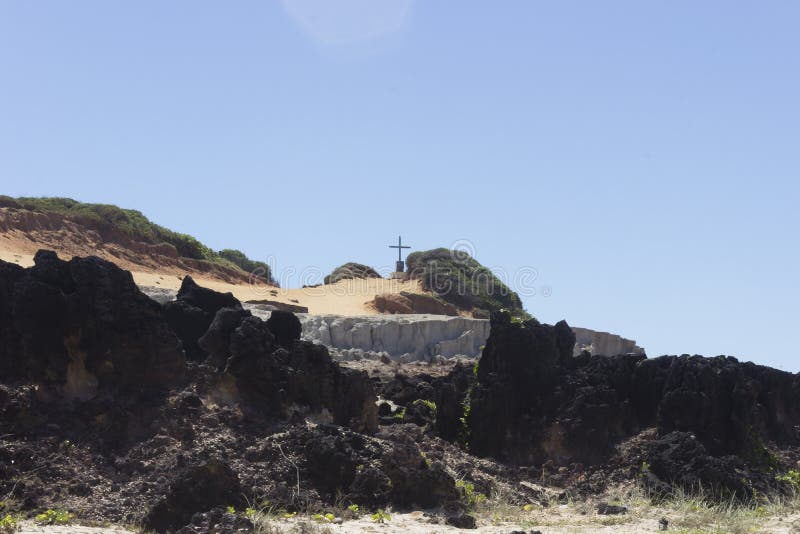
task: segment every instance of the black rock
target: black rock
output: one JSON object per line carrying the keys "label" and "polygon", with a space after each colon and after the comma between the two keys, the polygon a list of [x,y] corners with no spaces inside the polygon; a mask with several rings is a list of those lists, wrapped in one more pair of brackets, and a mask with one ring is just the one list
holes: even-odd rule
{"label": "black rock", "polygon": [[459,515],[454,515],[446,517],[446,524],[460,529],[476,529],[477,525],[475,517],[471,515],[465,514]]}
{"label": "black rock", "polygon": [[598,514],[603,515],[616,515],[627,514],[628,510],[627,507],[617,505],[613,505],[606,503],[599,503],[597,507]]}
{"label": "black rock", "polygon": [[[209,354],[199,345],[199,339],[204,336],[214,320],[218,312],[224,308],[243,311],[241,304],[231,293],[221,293],[200,286],[189,276],[185,276],[175,301],[169,302],[164,305],[165,316],[171,327],[181,340],[188,360],[193,361],[204,361]],[[219,359],[219,351],[223,349],[212,340],[211,345],[216,352],[215,359]]]}
{"label": "black rock", "polygon": [[240,301],[234,297],[232,293],[221,293],[200,286],[188,275],[183,278],[182,284],[177,294],[176,299],[198,308],[209,314],[212,318],[221,308],[242,308]]}
{"label": "black rock", "polygon": [[9,370],[8,378],[23,378],[41,382],[61,390],[67,395],[83,399],[91,397],[97,388],[112,387],[143,389],[160,388],[177,383],[184,376],[185,362],[178,340],[163,318],[160,306],[139,291],[130,273],[109,262],[96,257],[74,258],[68,262],[61,260],[52,252],[41,251],[35,255],[35,266],[23,270],[0,261],[0,319],[0,369]]}
{"label": "black rock", "polygon": [[230,353],[230,344],[232,334],[245,318],[250,317],[251,313],[247,310],[239,308],[229,308],[225,307],[217,311],[211,323],[206,331],[197,341],[198,346],[208,355],[209,363],[220,369],[224,368]]}
{"label": "black rock", "polygon": [[159,533],[177,530],[190,522],[195,514],[206,511],[217,506],[243,506],[245,503],[238,477],[227,464],[219,460],[211,460],[203,464],[192,466],[176,477],[170,486],[168,493],[145,516],[142,523],[145,528]]}
{"label": "black rock", "polygon": [[302,331],[302,327],[298,318],[291,312],[279,310],[274,310],[267,321],[267,326],[276,338],[276,342],[286,348],[290,348],[294,342],[300,339]]}

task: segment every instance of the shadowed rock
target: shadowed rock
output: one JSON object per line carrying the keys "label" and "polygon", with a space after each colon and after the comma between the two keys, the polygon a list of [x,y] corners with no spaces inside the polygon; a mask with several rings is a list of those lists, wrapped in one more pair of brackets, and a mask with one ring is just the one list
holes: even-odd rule
{"label": "shadowed rock", "polygon": [[203,464],[193,466],[178,475],[170,485],[167,495],[154,506],[144,517],[143,526],[147,529],[160,533],[176,530],[190,522],[194,514],[206,511],[216,506],[241,506],[245,503],[238,477],[227,464],[219,460],[211,460]]}
{"label": "shadowed rock", "polygon": [[60,260],[52,251],[39,251],[34,258],[35,266],[22,270],[0,261],[0,316],[4,319],[0,328],[0,368],[10,371],[7,376],[36,381],[55,387],[68,396],[80,398],[92,397],[99,387],[109,386],[140,389],[164,387],[177,382],[183,376],[185,362],[180,343],[161,316],[160,306],[139,291],[130,273],[107,261],[94,257]]}
{"label": "shadowed rock", "polygon": [[572,355],[573,336],[564,321],[553,327],[532,321],[514,322],[507,314],[497,313],[492,316],[492,330],[478,368],[477,383],[471,394],[469,418],[471,450],[480,455],[490,455],[514,461],[602,461],[618,441],[648,427],[657,427],[661,436],[673,431],[692,432],[711,455],[735,454],[751,462],[763,463],[763,443],[768,441],[786,445],[800,444],[800,379],[796,375],[727,357],[669,356],[652,359],[636,354],[609,356]]}
{"label": "shadowed rock", "polygon": [[164,314],[171,327],[182,341],[186,354],[186,358],[191,361],[204,361],[209,354],[198,345],[198,340],[204,335],[211,325],[218,311],[224,308],[242,309],[241,303],[230,293],[221,293],[200,286],[189,276],[185,276],[177,295],[176,300],[164,304]]}

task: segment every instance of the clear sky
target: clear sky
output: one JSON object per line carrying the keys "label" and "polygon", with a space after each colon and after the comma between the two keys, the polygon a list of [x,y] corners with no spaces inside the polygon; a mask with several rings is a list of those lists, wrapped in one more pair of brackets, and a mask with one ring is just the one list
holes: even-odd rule
{"label": "clear sky", "polygon": [[[63,196],[139,209],[159,224],[191,234],[215,248],[235,247],[258,259],[273,258],[286,285],[297,285],[351,259],[387,269],[395,258],[388,246],[400,233],[416,250],[465,243],[481,262],[525,283],[525,307],[540,319],[611,331],[636,339],[653,356],[666,353],[728,354],[798,372],[800,183],[800,3],[794,1],[679,0],[581,1],[302,0],[225,2],[198,0],[0,0],[0,192],[15,196]],[[534,281],[515,274],[538,272]]]}

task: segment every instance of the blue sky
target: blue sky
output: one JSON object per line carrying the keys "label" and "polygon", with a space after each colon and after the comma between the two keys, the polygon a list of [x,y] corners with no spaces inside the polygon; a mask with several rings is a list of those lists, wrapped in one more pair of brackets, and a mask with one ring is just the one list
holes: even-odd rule
{"label": "blue sky", "polygon": [[480,262],[514,275],[529,267],[539,273],[524,304],[538,318],[611,331],[636,339],[653,356],[666,353],[728,354],[794,371],[800,370],[794,339],[799,320],[798,245],[800,178],[800,4],[793,1],[509,1],[500,3],[396,0],[341,0],[333,10],[328,0],[240,1],[127,1],[1,0],[0,9],[0,188],[7,195],[64,196],[139,209],[159,224],[194,235],[214,248],[235,247],[258,259],[274,258],[279,272],[290,268],[310,278],[350,259],[387,268],[395,258],[387,246],[400,233],[416,250],[467,242]]}

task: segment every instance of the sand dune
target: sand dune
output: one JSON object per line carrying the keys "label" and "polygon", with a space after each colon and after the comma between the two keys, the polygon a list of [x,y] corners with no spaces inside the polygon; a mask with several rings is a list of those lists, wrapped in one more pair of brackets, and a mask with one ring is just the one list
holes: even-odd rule
{"label": "sand dune", "polygon": [[[181,284],[182,277],[189,273],[200,285],[222,292],[231,292],[240,300],[270,300],[307,307],[312,314],[362,315],[376,313],[368,303],[372,301],[376,295],[383,293],[397,293],[404,291],[419,293],[423,292],[418,281],[405,281],[389,279],[369,279],[345,280],[333,284],[302,288],[277,288],[263,284],[232,283],[195,273],[184,272],[173,266],[159,270],[141,270],[141,266],[129,265],[114,258],[106,258],[131,271],[137,284],[144,286],[160,287],[177,290]],[[0,236],[0,259],[9,262],[16,263],[24,267],[33,265],[33,256],[38,248],[34,243],[26,244]],[[64,259],[69,259],[70,255],[59,252]]]}

